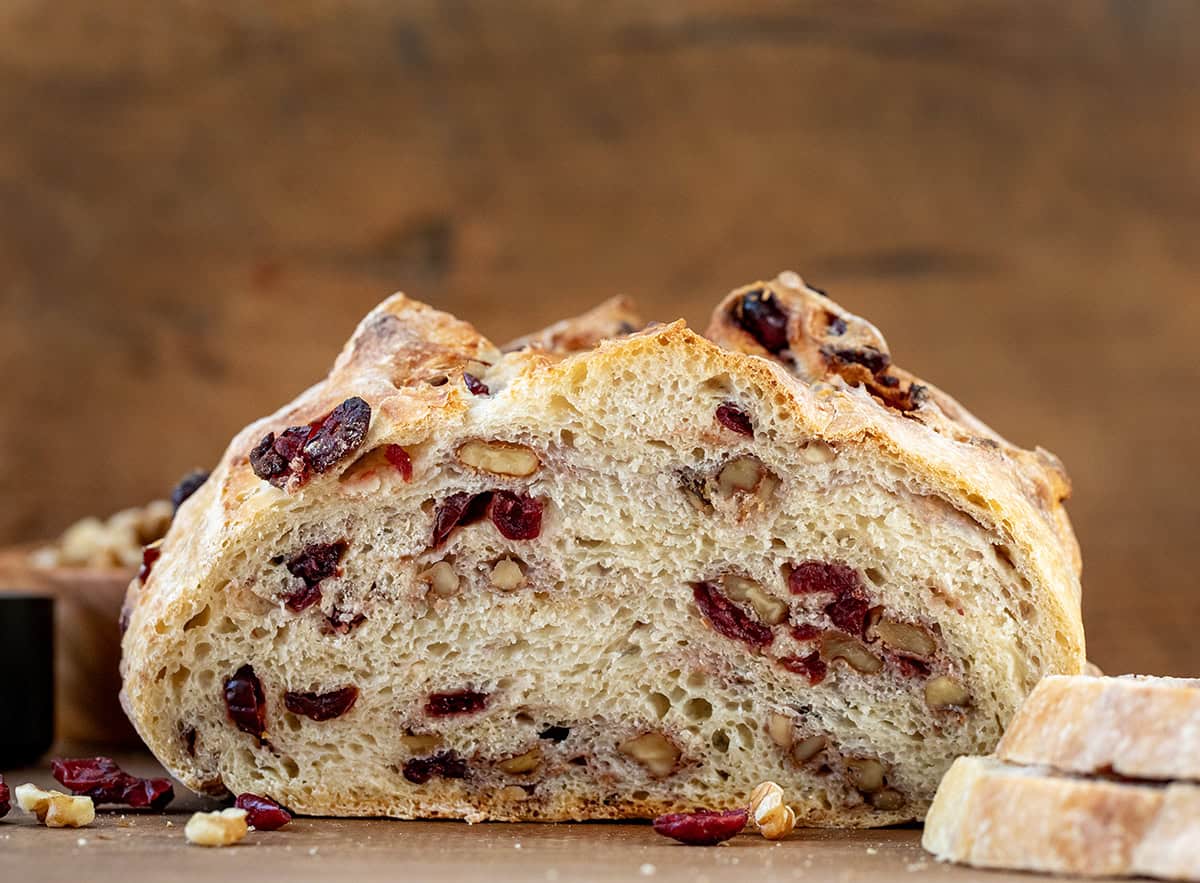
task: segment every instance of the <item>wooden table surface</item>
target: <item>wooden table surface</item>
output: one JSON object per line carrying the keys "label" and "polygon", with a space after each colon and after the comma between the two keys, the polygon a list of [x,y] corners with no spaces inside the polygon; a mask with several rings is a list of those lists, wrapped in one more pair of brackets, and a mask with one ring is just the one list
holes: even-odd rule
{"label": "wooden table surface", "polygon": [[[659,836],[646,824],[476,824],[379,820],[297,819],[279,832],[252,832],[238,846],[210,850],[186,844],[183,828],[191,811],[217,808],[219,803],[200,799],[176,785],[176,800],[166,814],[101,809],[93,825],[83,829],[46,829],[15,808],[0,824],[0,880],[27,883],[85,879],[92,883],[175,883],[220,883],[224,880],[251,880],[255,883],[348,880],[358,883],[429,880],[456,883],[522,881],[713,881],[747,880],[757,882],[834,880],[846,883],[928,879],[953,883],[1003,883],[1038,879],[1027,874],[976,870],[937,863],[921,849],[919,826],[865,831],[801,830],[782,843],[770,843],[751,831],[715,848],[685,847]],[[4,773],[10,788],[29,780],[44,787],[58,787],[44,766]],[[142,775],[160,774],[152,759],[142,755],[117,757],[126,769]]]}

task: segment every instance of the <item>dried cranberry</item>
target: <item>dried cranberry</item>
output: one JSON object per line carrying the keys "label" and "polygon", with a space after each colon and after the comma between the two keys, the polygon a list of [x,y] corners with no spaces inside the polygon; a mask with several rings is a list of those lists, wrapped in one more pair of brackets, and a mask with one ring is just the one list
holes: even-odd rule
{"label": "dried cranberry", "polygon": [[496,491],[488,507],[488,515],[499,531],[506,538],[512,540],[525,540],[537,538],[540,534],[543,508],[541,501],[527,495],[504,491]]}
{"label": "dried cranberry", "polygon": [[892,657],[895,661],[902,674],[907,677],[927,677],[931,672],[931,668],[926,662],[906,656],[900,655],[896,655]]}
{"label": "dried cranberry", "polygon": [[755,647],[762,647],[770,644],[773,640],[774,635],[770,627],[758,622],[729,599],[713,583],[702,582],[693,585],[693,593],[697,606],[710,625],[719,633],[734,640],[738,640]]}
{"label": "dried cranberry", "polygon": [[2,775],[0,775],[0,818],[4,817],[11,809],[11,797],[9,788],[5,783]]}
{"label": "dried cranberry", "polygon": [[808,594],[828,592],[837,596],[857,592],[862,585],[857,572],[852,568],[842,563],[807,560],[795,565],[788,577],[788,584],[792,594]]}
{"label": "dried cranberry", "polygon": [[360,446],[365,439],[370,422],[371,410],[369,404],[359,397],[351,397],[342,402],[327,415],[305,426],[287,427],[277,438],[274,433],[269,433],[250,452],[249,461],[253,471],[259,477],[278,487],[283,487],[293,474],[306,481],[309,471],[320,473],[327,471]]}
{"label": "dried cranberry", "polygon": [[160,543],[155,543],[150,545],[145,546],[142,551],[142,562],[138,572],[138,576],[139,584],[144,585],[148,578],[154,565],[161,556],[161,547]]}
{"label": "dried cranberry", "polygon": [[830,346],[822,347],[821,352],[827,359],[845,364],[857,364],[864,367],[873,374],[878,374],[888,368],[891,363],[890,355],[869,344],[858,348],[837,348]]}
{"label": "dried cranberry", "polygon": [[472,495],[461,491],[452,495],[443,500],[436,513],[431,546],[436,548],[442,545],[456,527],[475,523],[485,515],[492,496],[490,492]]}
{"label": "dried cranberry", "polygon": [[801,642],[812,640],[818,637],[822,631],[819,628],[811,624],[804,623],[792,626],[790,632],[794,639]]}
{"label": "dried cranberry", "polygon": [[827,330],[827,334],[834,336],[842,336],[847,330],[847,324],[844,318],[831,313],[827,315],[828,321]]}
{"label": "dried cranberry", "polygon": [[867,618],[870,607],[870,603],[864,594],[857,592],[844,594],[825,606],[824,610],[834,625],[852,635],[865,636],[867,625]]}
{"label": "dried cranberry", "polygon": [[435,716],[445,716],[478,712],[486,707],[489,694],[470,690],[457,691],[429,694],[425,708],[426,713]]}
{"label": "dried cranberry", "polygon": [[224,697],[229,718],[243,732],[253,735],[261,741],[265,741],[266,725],[266,703],[264,691],[259,680],[251,666],[244,665],[224,683]]}
{"label": "dried cranberry", "polygon": [[412,462],[410,457],[403,447],[393,444],[388,444],[384,450],[385,457],[389,463],[401,474],[402,479],[406,482],[411,481],[413,474]]}
{"label": "dried cranberry", "polygon": [[467,388],[473,395],[480,396],[485,396],[490,394],[490,388],[471,373],[464,372],[463,377],[464,382]]}
{"label": "dried cranberry", "polygon": [[51,764],[53,777],[76,795],[89,795],[96,804],[121,804],[136,808],[149,808],[162,811],[173,799],[174,793],[170,780],[163,778],[139,778],[124,772],[112,759],[105,757],[53,760]]}
{"label": "dried cranberry", "polygon": [[749,415],[730,403],[723,403],[716,408],[716,419],[724,426],[734,432],[745,436],[753,437],[754,431]]}
{"label": "dried cranberry", "polygon": [[767,290],[757,289],[745,294],[733,304],[733,319],[765,349],[772,354],[777,354],[789,345],[787,333],[788,319],[787,313],[781,308],[773,293]]}
{"label": "dried cranberry", "polygon": [[315,693],[285,692],[285,706],[288,711],[306,716],[316,721],[327,721],[341,716],[351,709],[358,697],[359,691],[356,686],[351,685],[326,693]]}
{"label": "dried cranberry", "polygon": [[453,751],[444,751],[425,758],[414,758],[406,762],[403,768],[403,775],[407,780],[416,784],[424,784],[436,775],[444,778],[461,779],[466,778],[468,770],[466,761]]}
{"label": "dried cranberry", "polygon": [[371,409],[368,402],[356,396],[347,399],[337,406],[316,428],[305,443],[303,451],[306,462],[316,473],[324,473],[361,445],[366,436],[371,416]]}
{"label": "dried cranberry", "polygon": [[823,681],[827,673],[827,663],[821,659],[818,650],[810,654],[802,657],[795,656],[783,657],[778,660],[781,665],[789,671],[806,676],[810,684],[815,685]]}
{"label": "dried cranberry", "polygon": [[286,569],[301,583],[283,595],[285,605],[292,613],[298,613],[319,602],[321,598],[320,584],[323,580],[336,574],[341,560],[348,548],[348,544],[344,540],[332,543],[309,545],[286,561]]}
{"label": "dried cranberry", "polygon": [[196,470],[189,473],[182,478],[173,490],[170,497],[174,510],[178,511],[181,505],[197,491],[207,480],[210,472],[203,470]]}
{"label": "dried cranberry", "polygon": [[249,793],[245,793],[238,796],[235,802],[235,807],[246,811],[248,824],[261,831],[271,831],[279,829],[289,823],[292,819],[291,813],[286,809],[270,798]]}
{"label": "dried cranberry", "polygon": [[327,634],[346,635],[368,620],[365,614],[359,613],[353,615],[335,606],[327,618],[323,631]]}
{"label": "dried cranberry", "polygon": [[666,836],[688,845],[712,846],[729,839],[738,834],[745,826],[748,820],[748,809],[742,808],[719,812],[707,810],[701,810],[690,813],[678,813],[663,815],[654,819],[653,828],[656,833]]}

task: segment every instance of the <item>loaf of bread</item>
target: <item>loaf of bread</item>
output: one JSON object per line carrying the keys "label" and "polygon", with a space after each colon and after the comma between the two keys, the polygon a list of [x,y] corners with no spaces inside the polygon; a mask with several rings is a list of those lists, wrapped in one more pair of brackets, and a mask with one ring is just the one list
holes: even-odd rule
{"label": "loaf of bread", "polygon": [[939,858],[977,866],[1092,876],[1146,876],[1182,880],[1200,880],[1200,787],[1189,784],[1145,784],[1052,774],[1047,768],[1017,766],[988,757],[962,757],[954,763],[942,783],[927,818],[922,845]]}
{"label": "loaf of bread", "polygon": [[1045,765],[1064,771],[1085,774],[1113,774],[1127,778],[1200,781],[1200,680],[1141,676],[1105,677],[1078,677],[1049,676],[1036,687],[1006,731],[996,751],[997,757],[1014,763]]}
{"label": "loaf of bread", "polygon": [[1057,459],[1011,446],[943,393],[894,367],[880,332],[790,274],[740,289],[719,305],[706,338],[677,323],[643,327],[623,299],[500,350],[464,322],[397,294],[364,319],[325,380],[238,435],[207,482],[186,502],[127,599],[122,701],[141,735],[170,772],[196,791],[264,793],[303,814],[520,820],[648,817],[671,811],[744,805],[753,787],[768,778],[784,785],[802,825],[873,826],[923,817],[940,777],[958,755],[991,751],[1018,705],[1045,673],[1078,673],[1084,664],[1077,548],[1062,505],[1069,488]]}

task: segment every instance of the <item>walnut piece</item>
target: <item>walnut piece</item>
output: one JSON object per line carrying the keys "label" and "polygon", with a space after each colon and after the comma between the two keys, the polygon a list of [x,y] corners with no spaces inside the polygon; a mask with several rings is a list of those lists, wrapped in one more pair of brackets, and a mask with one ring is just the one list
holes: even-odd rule
{"label": "walnut piece", "polygon": [[794,722],[791,716],[773,711],[768,717],[766,726],[767,732],[773,742],[781,748],[791,749],[794,739]]}
{"label": "walnut piece", "polygon": [[642,765],[653,775],[657,777],[666,776],[673,772],[682,752],[670,740],[660,733],[649,732],[621,743],[618,747],[619,751]]}
{"label": "walnut piece", "polygon": [[460,584],[460,580],[452,565],[446,561],[439,561],[418,575],[418,579],[428,584],[433,593],[442,597],[450,597],[457,593]]}
{"label": "walnut piece", "polygon": [[13,792],[19,807],[24,811],[35,815],[40,823],[50,828],[83,827],[91,824],[96,816],[92,797],[68,795],[58,791],[45,791],[29,782],[16,787]]}
{"label": "walnut piece", "polygon": [[805,764],[826,748],[828,741],[827,736],[818,734],[806,738],[796,743],[792,751],[793,759],[800,764]]}
{"label": "walnut piece", "polygon": [[845,760],[848,778],[853,786],[858,790],[865,793],[879,792],[884,786],[884,767],[879,761],[872,758],[856,758],[852,757]]}
{"label": "walnut piece", "polygon": [[884,617],[875,624],[874,631],[888,648],[922,658],[928,658],[936,652],[936,642],[926,629],[916,625],[897,621]]}
{"label": "walnut piece", "polygon": [[541,750],[539,746],[534,746],[533,748],[519,755],[507,759],[497,764],[498,768],[507,774],[516,775],[523,775],[535,771],[541,762]]}
{"label": "walnut piece", "polygon": [[465,443],[458,448],[457,457],[462,463],[475,470],[512,477],[528,477],[540,468],[540,461],[536,453],[528,446],[507,442],[474,440]]}
{"label": "walnut piece", "polygon": [[795,812],[783,801],[783,789],[776,782],[766,781],[756,787],[750,797],[750,811],[763,837],[769,840],[781,840],[791,833],[795,826]]}
{"label": "walnut piece", "polygon": [[247,813],[245,809],[230,808],[219,811],[211,812],[195,812],[185,826],[185,835],[188,842],[198,846],[209,847],[223,847],[232,845],[243,839],[248,832]]}
{"label": "walnut piece", "polygon": [[519,563],[512,558],[506,557],[501,559],[493,566],[490,577],[492,583],[495,587],[504,591],[512,591],[525,584],[525,574]]}
{"label": "walnut piece", "polygon": [[863,643],[856,638],[842,633],[829,631],[821,634],[820,657],[828,662],[840,659],[862,674],[873,674],[879,672],[883,665],[882,660],[870,652]]}
{"label": "walnut piece", "polygon": [[938,710],[967,707],[970,703],[970,696],[966,689],[956,680],[947,676],[939,676],[931,679],[926,683],[924,692],[927,704],[932,708]]}
{"label": "walnut piece", "polygon": [[723,466],[718,475],[717,482],[719,491],[723,496],[728,497],[738,492],[751,493],[758,489],[766,474],[766,469],[760,460],[755,457],[747,455],[731,459]]}
{"label": "walnut piece", "polygon": [[750,604],[761,621],[769,625],[780,624],[788,614],[788,605],[783,601],[768,594],[758,582],[731,574],[723,577],[723,586],[726,595],[733,600]]}

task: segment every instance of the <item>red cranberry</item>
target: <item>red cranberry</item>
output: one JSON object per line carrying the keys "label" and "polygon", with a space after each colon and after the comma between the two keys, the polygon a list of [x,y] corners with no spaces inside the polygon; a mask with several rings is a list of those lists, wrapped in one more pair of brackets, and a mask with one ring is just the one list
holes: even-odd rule
{"label": "red cranberry", "polygon": [[285,592],[282,597],[286,608],[293,613],[300,613],[322,600],[322,593],[319,585],[310,585],[299,582],[295,589]]}
{"label": "red cranberry", "polygon": [[747,437],[753,437],[754,431],[749,415],[730,403],[723,403],[716,408],[716,419],[724,426],[734,432]]}
{"label": "red cranberry", "polygon": [[442,545],[456,527],[472,524],[483,518],[491,501],[492,494],[488,492],[473,495],[463,492],[452,495],[443,500],[436,513],[431,546],[436,548]]}
{"label": "red cranberry", "polygon": [[839,596],[859,590],[862,584],[857,573],[853,568],[841,563],[807,560],[795,565],[788,577],[788,584],[792,594],[809,594],[827,592]]}
{"label": "red cranberry", "polygon": [[426,713],[435,716],[446,716],[479,712],[487,706],[488,694],[470,690],[457,691],[429,694],[425,708]]}
{"label": "red cranberry", "polygon": [[0,775],[0,818],[4,817],[11,809],[11,797],[9,788],[5,783],[2,775]]}
{"label": "red cranberry", "polygon": [[835,626],[850,634],[864,637],[866,632],[868,614],[871,604],[864,594],[857,593],[849,593],[839,597],[829,604],[823,609]]}
{"label": "red cranberry", "polygon": [[931,672],[930,665],[921,660],[902,655],[894,655],[893,658],[901,672],[904,676],[912,678],[921,677],[928,677]]}
{"label": "red cranberry", "polygon": [[327,721],[341,716],[352,708],[360,693],[356,686],[351,685],[346,687],[323,694],[315,693],[286,692],[285,697],[285,706],[288,711],[306,716],[316,721]]}
{"label": "red cranberry", "polygon": [[734,303],[732,313],[734,320],[758,342],[765,349],[774,355],[788,347],[787,327],[788,323],[787,313],[783,310],[772,292],[761,289],[756,289],[745,294]]}
{"label": "red cranberry", "polygon": [[869,345],[855,348],[837,348],[826,345],[820,350],[827,359],[842,363],[860,364],[873,374],[878,374],[888,368],[891,362],[889,354]]}
{"label": "red cranberry", "polygon": [[123,771],[112,759],[105,757],[53,760],[51,765],[54,778],[75,794],[89,796],[96,804],[121,804],[136,808],[149,808],[161,811],[173,800],[174,794],[170,780],[163,778],[152,779],[135,777]]}
{"label": "red cranberry", "polygon": [[778,660],[780,664],[789,671],[806,676],[811,685],[816,685],[823,681],[827,673],[827,663],[820,658],[820,653],[816,651],[803,657],[793,656],[783,657]]}
{"label": "red cranberry", "polygon": [[174,511],[178,511],[183,502],[192,496],[207,480],[210,473],[204,470],[195,470],[182,478],[173,490],[170,498],[173,505]]}
{"label": "red cranberry", "polygon": [[368,620],[365,614],[359,613],[352,615],[335,606],[327,618],[323,631],[327,634],[346,635]]}
{"label": "red cranberry", "polygon": [[309,545],[288,559],[285,567],[301,583],[283,596],[286,607],[293,613],[299,613],[321,600],[320,582],[338,573],[339,564],[349,545],[345,540],[332,543]]}
{"label": "red cranberry", "polygon": [[269,433],[250,451],[249,460],[252,469],[257,476],[278,487],[284,487],[292,475],[298,476],[302,482],[307,479],[310,472],[324,473],[358,448],[365,439],[370,422],[371,410],[369,404],[359,397],[352,397],[345,400],[325,416],[305,426],[287,427],[277,438],[274,433]]}
{"label": "red cranberry", "polygon": [[467,388],[473,395],[480,396],[485,396],[490,394],[489,387],[471,373],[464,372],[463,377],[464,382]]}
{"label": "red cranberry", "polygon": [[454,779],[462,779],[467,777],[468,769],[466,761],[452,750],[440,752],[427,758],[414,758],[406,762],[403,768],[403,775],[407,780],[416,784],[423,784],[435,776]]}
{"label": "red cranberry", "polygon": [[411,481],[413,474],[412,462],[410,457],[403,447],[394,444],[390,444],[385,447],[384,453],[387,460],[401,475],[402,479],[406,482]]}
{"label": "red cranberry", "polygon": [[753,647],[765,647],[773,641],[774,634],[771,628],[757,621],[729,599],[713,583],[702,582],[693,585],[694,598],[698,608],[715,631],[729,638],[741,641]]}
{"label": "red cranberry", "polygon": [[803,642],[812,640],[820,636],[821,630],[815,626],[810,624],[799,624],[791,627],[790,632],[793,638],[798,641]]}
{"label": "red cranberry", "polygon": [[669,837],[687,845],[711,846],[732,838],[744,828],[748,819],[748,809],[740,808],[721,812],[702,810],[691,813],[678,813],[663,815],[654,819],[653,828],[657,834]]}
{"label": "red cranberry", "polygon": [[144,585],[149,577],[152,569],[154,565],[161,556],[161,546],[158,542],[144,547],[142,553],[142,563],[138,572],[138,576],[139,584]]}
{"label": "red cranberry", "polygon": [[534,539],[540,535],[543,505],[540,501],[527,495],[514,493],[507,491],[496,491],[488,507],[489,516],[501,534],[506,538],[512,540],[523,540]]}
{"label": "red cranberry", "polygon": [[280,828],[292,821],[292,816],[289,811],[270,798],[249,793],[245,793],[238,796],[235,802],[235,807],[247,811],[247,822],[257,830],[264,831],[272,831]]}
{"label": "red cranberry", "polygon": [[224,683],[224,697],[229,718],[241,731],[252,735],[264,743],[266,730],[266,701],[262,685],[251,666],[244,665]]}

